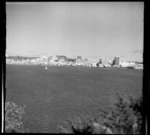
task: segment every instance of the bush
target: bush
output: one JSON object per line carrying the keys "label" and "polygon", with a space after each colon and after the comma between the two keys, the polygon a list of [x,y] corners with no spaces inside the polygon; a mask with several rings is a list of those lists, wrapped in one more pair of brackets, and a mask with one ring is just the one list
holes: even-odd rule
{"label": "bush", "polygon": [[137,133],[142,133],[143,128],[144,130],[143,125],[143,119],[142,115],[144,112],[143,108],[144,110],[143,105],[144,107],[143,101],[143,97],[142,96],[138,97],[140,98],[134,99],[131,97],[129,97],[130,102],[129,107],[133,110],[134,114],[136,117],[136,121],[138,126],[137,131]]}
{"label": "bush", "polygon": [[60,133],[66,133],[81,134],[112,134],[111,130],[108,128],[96,122],[95,119],[93,119],[89,117],[78,117],[76,115],[74,119],[71,119],[66,122],[66,127],[60,126],[59,127]]}
{"label": "bush", "polygon": [[118,134],[142,134],[142,97],[141,97],[137,99],[133,99],[133,98],[128,96],[128,98],[126,100],[124,99],[117,93],[117,99],[118,99],[115,105],[113,110],[112,111],[108,113],[104,111],[102,112],[98,119],[99,119],[98,121],[102,124],[111,129],[113,133]]}
{"label": "bush", "polygon": [[69,133],[82,134],[80,133],[87,134],[91,134],[93,131],[91,126],[92,122],[92,119],[90,119],[86,117],[79,117],[75,116],[74,119],[71,119],[67,120],[66,125],[66,127],[60,126],[59,127],[61,133]]}
{"label": "bush", "polygon": [[22,121],[22,114],[26,112],[24,110],[25,106],[23,107],[21,107],[12,102],[6,102],[5,105],[5,132],[8,133],[24,133],[28,131],[24,130],[23,124]]}
{"label": "bush", "polygon": [[95,134],[142,134],[142,113],[143,109],[142,106],[143,102],[142,97],[141,97],[137,99],[133,99],[132,97],[128,96],[127,100],[123,99],[117,92],[117,101],[114,105],[114,107],[112,111],[110,112],[108,112],[104,110],[101,111],[99,116],[96,118],[92,119],[88,119],[76,117],[77,118],[68,121],[68,126],[69,127],[65,128],[62,126],[59,127],[61,133],[71,133],[93,134],[97,133]]}

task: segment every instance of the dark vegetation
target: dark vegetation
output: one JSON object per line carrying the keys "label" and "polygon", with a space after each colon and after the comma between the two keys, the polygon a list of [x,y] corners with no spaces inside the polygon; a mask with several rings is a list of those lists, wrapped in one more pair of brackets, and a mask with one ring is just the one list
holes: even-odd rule
{"label": "dark vegetation", "polygon": [[114,106],[113,110],[109,112],[107,111],[101,110],[99,116],[95,118],[84,117],[82,118],[76,116],[74,119],[70,119],[66,122],[65,126],[67,127],[61,126],[59,126],[60,132],[61,133],[87,134],[143,134],[143,121],[142,117],[143,113],[143,102],[142,97],[136,98],[138,99],[133,99],[132,97],[128,97],[127,101],[123,98],[117,93],[117,101]]}
{"label": "dark vegetation", "polygon": [[[130,100],[125,96],[127,92],[133,99],[131,106],[140,106],[140,100],[137,100],[142,90],[142,71],[133,70],[125,69],[104,69],[77,67],[48,67],[48,70],[44,70],[44,67],[40,66],[10,65],[6,65],[6,102],[10,101],[15,103],[21,106],[26,105],[26,112],[23,116],[22,120],[24,127],[30,129],[30,133],[58,133],[59,131],[57,127],[59,125],[63,125],[63,121],[74,116],[87,115],[94,119],[100,117],[100,112],[104,115],[108,113],[102,113],[101,110],[106,110],[103,112],[112,112],[112,107],[116,102],[116,93],[119,92],[122,98],[127,100],[127,102],[128,104]],[[113,128],[108,126],[113,133],[116,132]],[[135,107],[128,107],[133,109],[140,113]],[[121,131],[125,133],[125,130]],[[141,115],[137,113],[136,115]],[[140,125],[140,121],[139,123],[138,126]]]}
{"label": "dark vegetation", "polygon": [[6,102],[5,105],[5,133],[24,133],[28,131],[26,129],[25,131],[22,121],[22,116],[24,112],[25,114],[24,108],[25,110],[25,106],[23,107],[19,106],[12,102]]}

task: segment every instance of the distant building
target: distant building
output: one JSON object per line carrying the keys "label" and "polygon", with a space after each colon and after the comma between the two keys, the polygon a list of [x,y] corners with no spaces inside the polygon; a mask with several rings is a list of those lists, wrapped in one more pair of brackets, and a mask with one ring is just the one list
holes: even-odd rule
{"label": "distant building", "polygon": [[57,55],[55,56],[59,59],[58,60],[62,59],[66,60],[68,58],[66,56],[62,55]]}
{"label": "distant building", "polygon": [[117,56],[114,58],[113,65],[118,65],[119,67],[120,63],[120,57]]}
{"label": "distant building", "polygon": [[99,64],[102,64],[102,59],[99,59]]}
{"label": "distant building", "polygon": [[83,58],[81,56],[77,56],[77,59],[80,60]]}
{"label": "distant building", "polygon": [[128,67],[129,66],[129,62],[122,62],[120,63],[121,67]]}
{"label": "distant building", "polygon": [[102,67],[102,59],[99,59],[98,63],[97,64],[96,63],[97,67]]}

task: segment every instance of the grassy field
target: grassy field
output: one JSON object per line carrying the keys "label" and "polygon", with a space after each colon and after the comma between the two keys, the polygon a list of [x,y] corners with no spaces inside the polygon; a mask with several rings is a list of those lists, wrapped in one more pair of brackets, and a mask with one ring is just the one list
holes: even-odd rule
{"label": "grassy field", "polygon": [[135,97],[139,96],[142,91],[142,71],[129,69],[122,69],[112,68],[108,69],[98,68],[72,67],[48,67],[48,70],[44,70],[44,67],[40,66],[30,65],[6,65],[6,101],[12,101],[19,105],[26,105],[26,112],[23,117],[25,127],[29,129],[33,133],[48,133],[46,132],[55,133],[59,132],[57,126],[62,125],[64,120],[71,117],[75,115],[84,115],[97,116],[100,109],[110,109],[111,105],[116,101],[116,92],[120,92],[121,95],[126,96],[126,93]]}

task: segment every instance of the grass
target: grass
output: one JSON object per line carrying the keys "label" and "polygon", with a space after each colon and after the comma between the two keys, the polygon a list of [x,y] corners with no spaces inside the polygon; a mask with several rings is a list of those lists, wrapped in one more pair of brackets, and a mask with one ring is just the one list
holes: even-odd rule
{"label": "grass", "polygon": [[44,67],[35,65],[6,65],[6,101],[10,101],[14,102],[19,105],[26,105],[26,112],[23,118],[24,122],[26,128],[29,128],[31,132],[36,133],[36,132],[45,133],[49,132],[54,133],[58,132],[57,126],[62,124],[63,121],[75,115],[86,115],[95,116],[99,114],[99,109],[111,109],[111,105],[116,102],[116,92],[120,92],[123,96],[127,93],[132,96],[136,97],[140,95],[142,91],[142,71],[137,70],[112,68],[108,69],[98,68],[72,67],[48,67],[48,70],[44,70]]}

